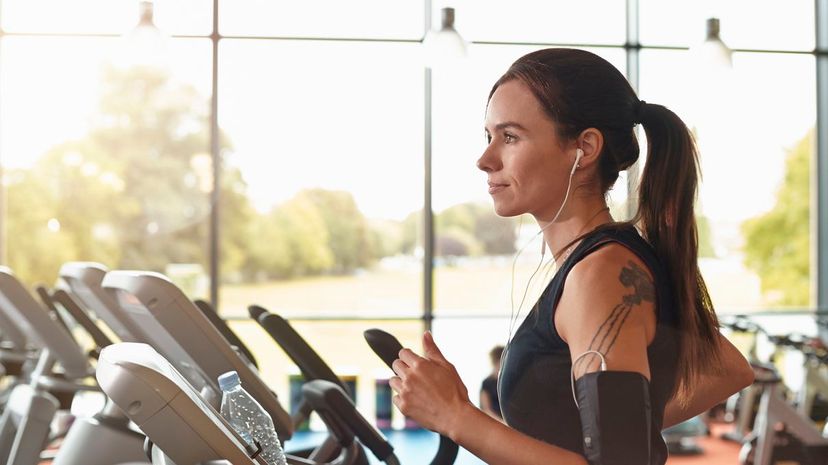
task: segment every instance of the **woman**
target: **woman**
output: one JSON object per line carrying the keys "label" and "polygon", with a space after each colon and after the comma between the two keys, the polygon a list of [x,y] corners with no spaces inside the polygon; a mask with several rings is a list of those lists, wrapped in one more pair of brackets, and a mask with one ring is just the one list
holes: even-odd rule
{"label": "woman", "polygon": [[[622,74],[605,60],[584,50],[546,49],[519,58],[495,84],[489,96],[485,127],[489,143],[476,165],[486,173],[496,212],[502,216],[533,214],[543,232],[545,244],[554,254],[558,271],[507,346],[499,383],[505,426],[473,406],[455,369],[442,355],[428,332],[423,336],[424,357],[404,348],[394,366],[394,403],[406,415],[443,434],[490,464],[664,464],[668,452],[659,431],[702,412],[753,382],[753,371],[741,355],[718,331],[718,322],[697,265],[697,234],[694,211],[699,164],[693,139],[684,123],[666,107],[641,102]],[[621,171],[635,163],[640,153],[633,126],[642,124],[649,146],[640,184],[638,215],[629,223],[614,223],[606,206],[606,196]]]}

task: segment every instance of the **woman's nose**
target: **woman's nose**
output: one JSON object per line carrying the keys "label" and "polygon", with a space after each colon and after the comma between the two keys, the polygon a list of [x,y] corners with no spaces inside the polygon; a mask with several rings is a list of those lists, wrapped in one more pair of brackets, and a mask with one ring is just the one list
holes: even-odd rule
{"label": "woman's nose", "polygon": [[495,158],[491,152],[491,150],[487,148],[483,153],[478,159],[476,163],[477,168],[487,173],[495,170]]}

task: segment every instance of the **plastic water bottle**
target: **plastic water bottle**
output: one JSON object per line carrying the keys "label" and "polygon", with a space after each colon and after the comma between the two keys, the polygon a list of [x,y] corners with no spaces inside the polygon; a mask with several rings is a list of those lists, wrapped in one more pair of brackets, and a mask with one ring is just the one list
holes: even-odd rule
{"label": "plastic water bottle", "polygon": [[257,450],[256,441],[261,447],[262,451],[260,455],[269,465],[286,465],[286,459],[277,436],[271,417],[252,396],[241,387],[241,383],[237,372],[232,371],[219,375],[218,382],[222,392],[222,398],[220,410],[222,415],[239,435],[245,441],[251,446],[253,450]]}

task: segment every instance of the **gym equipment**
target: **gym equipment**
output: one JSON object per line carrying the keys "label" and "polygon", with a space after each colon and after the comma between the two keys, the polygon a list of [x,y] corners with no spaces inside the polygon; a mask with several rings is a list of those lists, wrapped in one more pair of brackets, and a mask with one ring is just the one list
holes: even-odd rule
{"label": "gym equipment", "polygon": [[[782,397],[780,387],[782,381],[777,372],[771,367],[756,367],[756,383],[763,387],[759,408],[753,432],[745,439],[739,457],[741,465],[769,465],[781,461],[785,461],[807,465],[823,465],[828,462],[828,438],[824,437],[809,418],[799,412]],[[778,429],[778,424],[782,424],[782,430]]]}
{"label": "gym equipment", "polygon": [[105,347],[114,343],[95,323],[90,317],[88,313],[82,309],[73,296],[61,289],[57,289],[50,294],[44,288],[43,297],[44,300],[51,300],[53,306],[56,302],[69,313],[74,321],[84,329],[91,338],[95,345],[95,351],[94,358],[97,358],[97,354]]}
{"label": "gym equipment", "polygon": [[[0,267],[0,310],[20,324],[29,339],[42,347],[37,365],[31,375],[33,388],[49,391],[59,400],[61,409],[68,409],[76,392],[81,390],[100,391],[93,377],[94,373],[87,357],[66,329],[54,321],[17,279],[8,268]],[[140,461],[142,457],[140,446],[141,435],[130,430],[126,424],[109,421],[118,415],[108,416],[106,406],[103,412],[94,417],[75,421],[53,463],[57,465],[103,465],[131,461]],[[25,440],[42,448],[46,439],[28,435]],[[90,455],[89,450],[95,450],[96,454]]]}
{"label": "gym equipment", "polygon": [[258,363],[250,350],[222,318],[218,314],[211,304],[201,299],[195,299],[194,303],[198,309],[202,312],[231,345],[238,352],[258,370]]}
{"label": "gym equipment", "polygon": [[[336,406],[336,410],[327,412],[328,418],[324,421],[329,425],[341,422],[342,426],[354,432],[364,446],[370,450],[378,459],[390,464],[397,463],[397,459],[393,454],[393,449],[377,430],[356,410],[347,386],[289,323],[279,315],[271,313],[260,306],[249,306],[249,312],[278,344],[298,367],[307,381],[303,387],[303,391],[306,411],[315,411],[325,418],[322,412],[325,408],[320,402],[319,398],[328,399],[325,403],[329,406]],[[430,465],[449,465],[454,463],[458,450],[457,444],[441,435],[439,448]],[[377,342],[378,350],[385,352],[393,343],[386,339]],[[394,337],[384,333],[388,336],[399,345]],[[400,349],[393,353],[393,361]],[[377,335],[374,339],[383,338]]]}
{"label": "gym equipment", "polygon": [[[283,350],[299,369],[305,381],[320,380],[325,380],[336,385],[344,392],[351,396],[355,395],[350,390],[299,334],[281,316],[271,313],[262,307],[251,305],[248,309],[250,314],[257,322]],[[308,420],[313,409],[307,399],[303,396],[301,401],[292,417],[294,426],[301,425]],[[317,449],[315,453],[317,457],[328,458],[338,453],[338,447],[335,435],[329,435]],[[357,459],[357,463],[367,463],[367,458],[363,453]],[[307,451],[299,451],[294,453],[305,455]]]}
{"label": "gym equipment", "polygon": [[670,455],[691,455],[700,454],[704,452],[702,448],[695,442],[695,437],[706,435],[708,432],[708,428],[701,415],[699,415],[665,429],[661,433],[667,447]]}
{"label": "gym equipment", "polygon": [[[98,377],[101,387],[117,404],[121,405],[130,417],[146,434],[151,443],[148,447],[153,458],[153,464],[163,464],[170,460],[180,465],[198,464],[211,465],[241,465],[262,464],[262,460],[249,458],[257,452],[245,445],[229,425],[213,407],[202,399],[197,391],[173,365],[147,344],[135,343],[118,343],[102,350],[98,371]],[[329,425],[339,436],[342,454],[333,461],[327,463],[339,465],[352,465],[358,447],[347,430]],[[287,455],[289,464],[316,465],[321,463],[311,458],[306,459]],[[320,408],[325,408],[325,399],[321,399]]]}
{"label": "gym equipment", "polygon": [[[751,363],[755,371],[754,392],[760,392],[760,399],[752,431],[744,439],[739,457],[741,465],[769,465],[779,462],[794,463],[804,465],[823,465],[828,462],[828,441],[808,416],[800,412],[785,399],[782,379],[773,364],[758,362],[754,354]],[[769,358],[771,362],[780,348],[802,349],[801,339],[788,336],[772,335],[755,322],[742,317],[726,325],[734,330],[752,333],[774,345],[775,349],[771,353]],[[740,416],[752,417],[753,404],[740,405]]]}
{"label": "gym equipment", "polygon": [[[369,329],[364,332],[364,338],[373,351],[382,359],[389,368],[393,370],[392,365],[397,358],[399,353],[402,349],[401,343],[392,335],[379,329]],[[444,435],[440,435],[440,440],[437,453],[430,463],[432,465],[447,464],[451,464],[455,461],[459,448],[456,443]]]}
{"label": "gym equipment", "polygon": [[5,409],[0,417],[0,464],[9,465],[37,465],[41,459],[41,452],[46,444],[49,435],[51,422],[54,417],[59,405],[58,400],[48,393],[39,391],[28,385],[21,384],[15,387],[12,391]]}
{"label": "gym equipment", "polygon": [[192,464],[222,459],[236,465],[253,464],[260,462],[249,458],[244,445],[212,407],[203,400],[195,390],[175,368],[146,343],[117,343],[102,350],[98,366],[97,378],[101,387],[110,399],[122,408],[133,422],[173,461],[180,464]]}
{"label": "gym equipment", "polygon": [[292,437],[293,427],[290,416],[279,404],[276,396],[242,358],[233,349],[227,341],[188,297],[166,277],[158,273],[137,271],[110,271],[103,277],[102,286],[118,304],[116,311],[120,308],[119,322],[128,319],[145,336],[143,342],[148,343],[173,364],[176,368],[201,394],[206,401],[215,407],[219,405],[221,391],[217,383],[218,376],[232,369],[238,373],[245,388],[265,409],[271,416],[280,439],[284,442]]}
{"label": "gym equipment", "polygon": [[[762,392],[762,384],[754,383],[728,399],[726,403],[726,415],[733,418],[734,426],[733,430],[722,435],[722,439],[742,443],[748,438],[752,431],[760,396]],[[731,321],[723,321],[722,325],[734,332],[753,335],[752,342],[748,351],[749,361],[756,371],[770,366],[769,362],[759,360],[757,353],[757,342],[761,333],[767,340],[767,335],[763,333],[763,328],[743,316],[738,316]]]}
{"label": "gym equipment", "polygon": [[122,342],[140,342],[143,335],[142,331],[130,319],[125,317],[115,301],[101,286],[102,281],[108,270],[104,265],[92,262],[69,262],[60,267],[58,289],[59,289],[74,297],[106,324]]}

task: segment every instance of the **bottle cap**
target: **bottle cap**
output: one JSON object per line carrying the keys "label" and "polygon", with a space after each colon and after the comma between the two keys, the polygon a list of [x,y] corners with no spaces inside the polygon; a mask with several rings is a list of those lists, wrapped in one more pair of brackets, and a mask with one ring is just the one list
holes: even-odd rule
{"label": "bottle cap", "polygon": [[235,371],[228,371],[218,377],[218,383],[220,388],[224,391],[226,391],[240,385],[240,379],[238,373]]}

